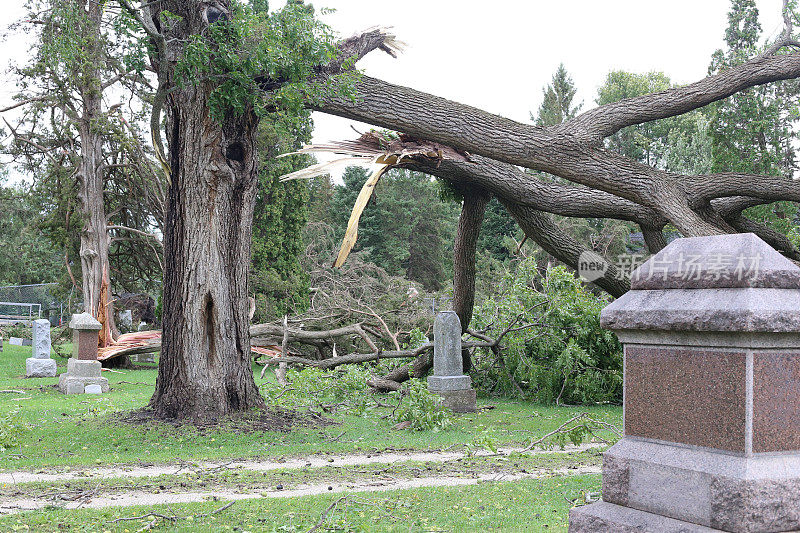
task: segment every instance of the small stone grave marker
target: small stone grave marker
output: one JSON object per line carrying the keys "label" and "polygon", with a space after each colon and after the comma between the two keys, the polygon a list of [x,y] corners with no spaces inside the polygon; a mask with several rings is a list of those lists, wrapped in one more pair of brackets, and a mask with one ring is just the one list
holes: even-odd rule
{"label": "small stone grave marker", "polygon": [[452,311],[446,311],[438,314],[434,322],[434,375],[428,378],[428,386],[430,391],[442,396],[444,400],[444,405],[456,413],[476,412],[476,394],[471,385],[471,378],[463,373],[463,367],[461,337],[462,330],[460,320],[457,314]]}
{"label": "small stone grave marker", "polygon": [[57,375],[57,366],[56,361],[50,358],[51,346],[50,324],[48,320],[41,319],[33,322],[33,357],[26,359],[26,375],[31,378],[54,377]]}

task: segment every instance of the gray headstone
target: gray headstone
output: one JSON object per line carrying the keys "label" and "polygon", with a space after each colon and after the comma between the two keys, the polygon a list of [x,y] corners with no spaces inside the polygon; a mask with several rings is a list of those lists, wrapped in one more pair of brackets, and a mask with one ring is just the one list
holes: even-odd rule
{"label": "gray headstone", "polygon": [[55,360],[49,358],[45,359],[39,358],[28,358],[26,361],[26,376],[30,378],[38,378],[55,377],[57,374],[57,365]]}
{"label": "gray headstone", "polygon": [[428,377],[428,388],[434,392],[471,390],[471,378],[463,374],[463,366],[461,337],[462,329],[458,315],[452,311],[446,311],[438,314],[434,322],[434,375]]}
{"label": "gray headstone", "polygon": [[23,338],[11,337],[9,339],[9,344],[13,346],[23,346]]}
{"label": "gray headstone", "polygon": [[605,308],[600,316],[603,328],[614,330],[751,332],[794,333],[800,331],[800,309],[797,305],[800,295],[800,268],[752,233],[677,239],[632,273],[632,290]]}
{"label": "gray headstone", "polygon": [[49,359],[51,351],[51,343],[50,324],[48,320],[42,319],[33,321],[33,358],[40,359]]}
{"label": "gray headstone", "polygon": [[85,388],[84,393],[89,394],[102,394],[103,392],[101,385],[95,384],[91,384],[93,385],[86,385]]}
{"label": "gray headstone", "polygon": [[99,331],[102,327],[101,323],[96,320],[90,313],[83,313],[81,314],[73,314],[69,324],[69,327],[74,330],[89,331]]}
{"label": "gray headstone", "polygon": [[758,288],[784,289],[796,289],[800,284],[800,269],[793,263],[753,233],[677,239],[632,273],[630,286],[634,290]]}
{"label": "gray headstone", "polygon": [[463,376],[463,368],[461,339],[462,329],[458,315],[452,311],[446,311],[438,314],[434,322],[434,376]]}
{"label": "gray headstone", "polygon": [[102,367],[101,361],[81,360],[70,358],[67,363],[67,373],[70,377],[83,378],[97,378],[101,377]]}

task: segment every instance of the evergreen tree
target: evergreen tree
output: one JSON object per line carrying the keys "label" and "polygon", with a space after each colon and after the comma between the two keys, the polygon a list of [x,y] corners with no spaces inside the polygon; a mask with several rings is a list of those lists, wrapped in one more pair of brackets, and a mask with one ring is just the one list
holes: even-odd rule
{"label": "evergreen tree", "polygon": [[[713,114],[710,126],[714,172],[733,171],[791,177],[797,169],[794,146],[797,139],[796,127],[798,116],[795,104],[800,86],[795,79],[747,89],[713,105]],[[761,28],[758,18],[759,14],[754,0],[732,0],[725,35],[726,49],[717,51],[713,54],[709,72],[714,74],[740,64],[758,53]],[[757,221],[764,223],[785,234],[797,234],[797,205],[786,201],[747,210],[745,215]]]}
{"label": "evergreen tree", "polygon": [[63,271],[63,256],[60,249],[54,245],[41,229],[38,202],[27,187],[23,185],[4,187],[2,183],[4,177],[0,175],[0,285],[20,285],[56,282]]}
{"label": "evergreen tree", "polygon": [[543,91],[544,97],[537,116],[531,115],[531,119],[539,126],[545,127],[559,124],[577,115],[583,104],[572,105],[577,89],[562,62],[553,76],[551,83]]}
{"label": "evergreen tree", "polygon": [[481,253],[485,253],[499,261],[504,261],[511,258],[512,253],[508,245],[509,238],[515,235],[518,231],[517,224],[502,205],[496,198],[492,198],[487,205],[486,210],[477,245],[477,250]]}
{"label": "evergreen tree", "polygon": [[311,124],[310,116],[306,114],[303,121],[298,121],[299,127],[291,129],[276,120],[263,119],[260,125],[257,138],[259,154],[258,188],[253,223],[252,248],[252,288],[256,296],[257,321],[269,320],[289,312],[294,313],[304,311],[308,305],[309,277],[300,264],[300,256],[303,250],[302,233],[308,218],[309,185],[304,179],[281,183],[280,176],[310,165],[308,156],[296,155],[278,159],[276,156],[296,149],[310,140]]}
{"label": "evergreen tree", "polygon": [[[370,202],[365,209],[359,224],[359,234],[355,249],[365,251],[365,259],[379,266],[392,275],[405,276],[409,279],[420,282],[428,290],[439,290],[452,275],[452,241],[458,217],[458,206],[452,202],[441,200],[437,184],[426,175],[394,169],[382,177]],[[348,167],[343,174],[343,185],[337,187],[332,201],[333,219],[338,240],[343,236],[353,206],[361,188],[368,178],[367,171],[359,167]]]}

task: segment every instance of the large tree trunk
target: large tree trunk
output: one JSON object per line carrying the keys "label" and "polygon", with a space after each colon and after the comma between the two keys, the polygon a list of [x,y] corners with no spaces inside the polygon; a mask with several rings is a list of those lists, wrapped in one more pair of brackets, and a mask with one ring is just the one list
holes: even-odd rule
{"label": "large tree trunk", "polygon": [[[165,229],[165,274],[163,303],[163,345],[155,393],[150,403],[157,416],[165,418],[212,418],[265,405],[253,378],[250,349],[247,278],[250,265],[251,228],[257,180],[255,149],[257,118],[251,111],[240,117],[228,116],[220,123],[210,116],[208,97],[212,88],[209,83],[175,89],[167,100],[166,110],[171,173]],[[201,2],[163,1],[160,7],[182,17],[182,39],[173,39],[169,46],[179,46],[192,34],[201,32],[206,26]],[[163,86],[177,87],[172,63],[166,71],[170,78],[158,80]],[[180,57],[180,50],[169,50],[167,59]]]}
{"label": "large tree trunk", "polygon": [[[81,238],[80,254],[82,271],[82,287],[84,311],[98,319],[103,325],[100,335],[100,346],[105,347],[112,339],[112,333],[115,329],[113,307],[110,296],[110,270],[109,257],[110,239],[108,233],[104,197],[103,160],[103,137],[97,125],[102,118],[102,86],[98,61],[86,67],[85,85],[81,89],[83,112],[79,125],[79,132],[81,147],[81,158],[77,174],[78,186],[78,197],[84,222]],[[89,2],[85,14],[88,57],[103,58],[100,41],[102,4]]]}

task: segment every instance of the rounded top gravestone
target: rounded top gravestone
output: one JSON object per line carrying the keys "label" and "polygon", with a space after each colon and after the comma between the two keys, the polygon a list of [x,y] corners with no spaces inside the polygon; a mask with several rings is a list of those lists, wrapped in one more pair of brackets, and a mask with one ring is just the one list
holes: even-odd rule
{"label": "rounded top gravestone", "polygon": [[461,352],[461,341],[462,327],[458,315],[452,311],[443,311],[436,316],[434,323],[434,376],[463,376],[463,364]]}

